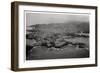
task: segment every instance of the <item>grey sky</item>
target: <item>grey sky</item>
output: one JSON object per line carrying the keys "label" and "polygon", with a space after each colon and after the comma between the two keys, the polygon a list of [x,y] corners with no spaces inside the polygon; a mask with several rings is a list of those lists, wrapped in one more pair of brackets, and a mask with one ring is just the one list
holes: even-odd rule
{"label": "grey sky", "polygon": [[65,23],[73,21],[87,21],[85,22],[89,21],[89,15],[85,14],[77,15],[79,14],[73,14],[75,15],[69,14],[67,14],[63,13],[65,14],[61,13],[63,14],[59,13],[61,14],[53,13],[47,13],[49,14],[45,13],[27,13],[26,16],[26,24],[27,26],[37,24],[43,24],[56,23]]}

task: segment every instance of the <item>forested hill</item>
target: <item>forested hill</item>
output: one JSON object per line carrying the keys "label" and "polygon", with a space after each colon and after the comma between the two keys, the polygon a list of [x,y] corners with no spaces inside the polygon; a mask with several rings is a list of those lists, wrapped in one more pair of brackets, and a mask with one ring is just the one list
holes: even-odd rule
{"label": "forested hill", "polygon": [[41,32],[50,33],[70,33],[68,32],[73,33],[77,32],[76,33],[78,32],[82,32],[89,33],[89,23],[87,22],[71,22],[67,23],[56,23],[44,24],[40,24],[32,25],[26,28],[28,29],[30,27],[31,28],[35,28],[33,27],[38,26],[36,28],[40,30]]}

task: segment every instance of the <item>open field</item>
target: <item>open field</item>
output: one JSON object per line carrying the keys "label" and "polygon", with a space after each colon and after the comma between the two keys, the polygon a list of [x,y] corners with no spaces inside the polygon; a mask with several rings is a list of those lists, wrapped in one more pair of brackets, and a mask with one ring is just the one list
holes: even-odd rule
{"label": "open field", "polygon": [[[84,48],[85,49],[81,48],[76,48],[71,46],[67,46],[61,49],[56,48],[52,47],[52,49],[45,50],[41,50],[41,48],[36,49],[32,49],[31,52],[30,56],[27,57],[27,60],[32,60],[45,59],[56,59],[69,58],[85,58],[89,57],[89,51],[88,50]],[[47,48],[42,47],[42,48],[47,49]]]}

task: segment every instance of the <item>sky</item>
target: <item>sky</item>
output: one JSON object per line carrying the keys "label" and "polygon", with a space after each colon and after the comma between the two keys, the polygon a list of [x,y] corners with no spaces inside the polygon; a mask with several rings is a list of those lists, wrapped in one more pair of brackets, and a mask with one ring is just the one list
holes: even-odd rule
{"label": "sky", "polygon": [[61,13],[26,13],[26,25],[28,26],[38,24],[43,24],[56,23],[65,23],[73,21],[79,21],[82,22],[80,21],[85,22],[89,22],[89,15],[87,14],[75,14]]}

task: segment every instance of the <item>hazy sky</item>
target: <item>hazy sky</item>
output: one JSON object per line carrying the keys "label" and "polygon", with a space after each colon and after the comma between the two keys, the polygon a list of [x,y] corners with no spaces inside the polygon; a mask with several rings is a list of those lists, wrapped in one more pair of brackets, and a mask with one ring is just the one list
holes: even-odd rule
{"label": "hazy sky", "polygon": [[37,24],[42,24],[55,23],[65,23],[73,21],[83,21],[88,22],[89,20],[89,15],[85,14],[77,15],[79,14],[75,14],[71,15],[73,14],[69,14],[61,13],[63,14],[59,13],[61,14],[53,13],[47,13],[49,14],[45,13],[27,13],[26,16],[26,24],[27,26]]}

